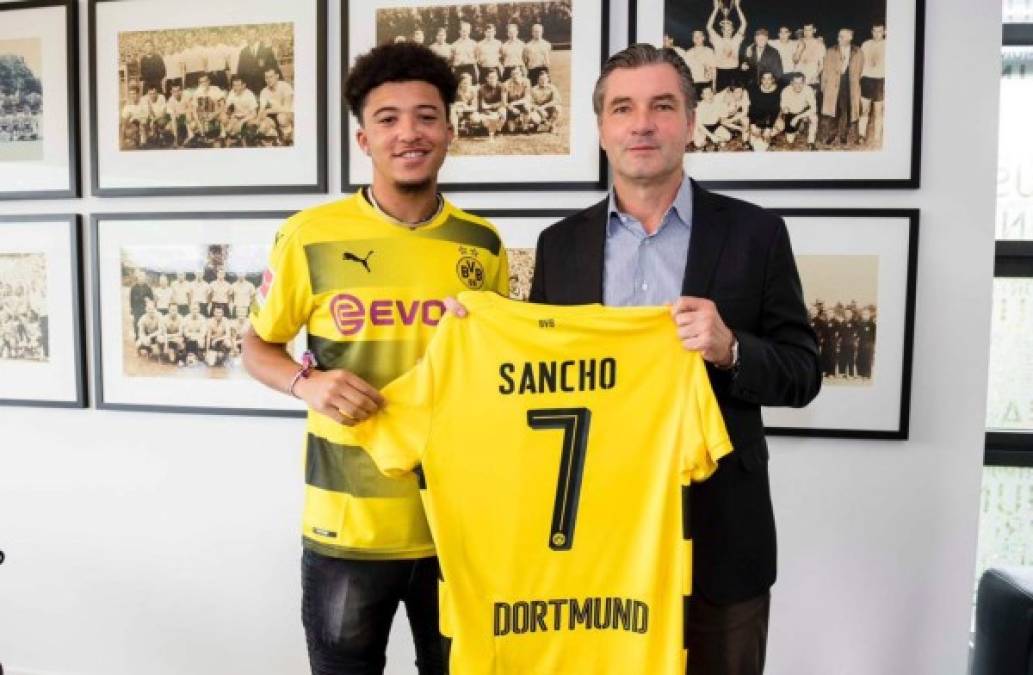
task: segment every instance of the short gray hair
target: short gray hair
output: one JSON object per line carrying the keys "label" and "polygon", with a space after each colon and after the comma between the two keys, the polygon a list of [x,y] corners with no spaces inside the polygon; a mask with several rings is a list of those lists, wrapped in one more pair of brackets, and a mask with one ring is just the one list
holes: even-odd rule
{"label": "short gray hair", "polygon": [[685,98],[687,110],[694,110],[696,103],[696,95],[691,71],[685,61],[674,49],[665,47],[659,48],[647,43],[636,43],[610,56],[605,63],[595,85],[593,93],[593,108],[597,117],[602,111],[606,80],[613,71],[619,69],[632,69],[655,64],[667,64],[673,67],[679,76],[682,92]]}

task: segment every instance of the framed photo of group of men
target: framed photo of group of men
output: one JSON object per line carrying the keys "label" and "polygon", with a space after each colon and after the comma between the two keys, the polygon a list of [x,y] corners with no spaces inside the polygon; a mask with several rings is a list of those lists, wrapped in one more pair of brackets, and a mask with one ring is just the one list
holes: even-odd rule
{"label": "framed photo of group of men", "polygon": [[919,211],[900,209],[775,209],[787,222],[812,327],[818,338],[823,380],[821,394],[804,409],[772,408],[764,410],[765,424],[772,434],[859,438],[906,439],[908,435],[916,287]]}
{"label": "framed photo of group of men", "polygon": [[686,165],[694,177],[715,188],[814,188],[919,187],[924,0],[847,0],[831,3],[820,0],[631,0],[630,41],[670,46],[684,58],[694,78],[697,100],[694,137],[686,149]]}
{"label": "framed photo of group of men", "polygon": [[170,12],[168,3],[157,0],[90,0],[90,92],[92,136],[93,193],[104,196],[326,192],[326,0],[286,3],[271,0],[219,3],[183,0]]}
{"label": "framed photo of group of men", "polygon": [[[276,231],[289,213],[269,212],[161,213],[99,214],[91,216],[96,384],[95,396],[98,408],[155,410],[203,413],[299,416],[304,412],[300,402],[263,387],[248,376],[241,362],[241,339],[249,324],[249,312],[261,299],[270,279],[264,276]],[[291,345],[299,359],[305,345]]]}
{"label": "framed photo of group of men", "polygon": [[35,0],[0,4],[0,199],[26,199],[69,198],[79,196],[78,88],[78,5],[74,0]]}
{"label": "framed photo of group of men", "polygon": [[[459,79],[459,97],[450,114],[457,135],[439,177],[443,189],[474,191],[505,189],[606,189],[606,164],[598,145],[594,124],[573,124],[572,120],[594,120],[590,91],[608,50],[609,1],[587,2],[559,0],[500,3],[474,3],[449,0],[346,0],[342,12],[342,78],[354,57],[379,44],[403,41],[421,42],[449,63]],[[348,110],[342,113],[343,180],[345,192],[370,181],[371,170],[355,140],[357,124]]]}
{"label": "framed photo of group of men", "polygon": [[83,299],[80,262],[80,221],[78,215],[24,215],[20,216],[0,216],[0,405],[16,405],[62,407],[85,407],[87,403],[83,319]]}

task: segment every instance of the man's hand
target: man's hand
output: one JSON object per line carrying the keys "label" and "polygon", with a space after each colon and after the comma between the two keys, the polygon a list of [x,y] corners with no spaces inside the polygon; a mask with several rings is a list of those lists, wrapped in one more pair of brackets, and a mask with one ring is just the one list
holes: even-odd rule
{"label": "man's hand", "polygon": [[678,337],[685,349],[700,352],[704,360],[720,367],[728,367],[732,365],[732,346],[735,339],[734,335],[721,318],[714,303],[708,299],[692,297],[680,297],[673,305],[671,310],[675,321]]}
{"label": "man's hand", "polygon": [[455,297],[449,296],[443,299],[443,302],[447,312],[459,318],[465,318],[468,314],[466,309]]}
{"label": "man's hand", "polygon": [[357,375],[346,370],[312,371],[308,378],[300,378],[293,391],[314,410],[346,426],[352,426],[367,419],[383,407],[384,400],[380,392]]}

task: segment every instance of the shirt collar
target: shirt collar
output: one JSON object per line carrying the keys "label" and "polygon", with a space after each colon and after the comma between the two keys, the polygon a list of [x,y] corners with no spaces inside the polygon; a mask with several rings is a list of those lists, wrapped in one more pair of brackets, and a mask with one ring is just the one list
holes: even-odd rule
{"label": "shirt collar", "polygon": [[[664,227],[668,221],[672,221],[679,224],[683,227],[690,228],[691,224],[693,199],[691,182],[686,174],[684,175],[673,203],[665,214],[658,231]],[[608,196],[608,206],[607,233],[609,237],[616,233],[616,228],[632,217],[620,211],[617,205],[615,190],[612,186]],[[673,210],[677,217],[673,219],[668,218]]]}

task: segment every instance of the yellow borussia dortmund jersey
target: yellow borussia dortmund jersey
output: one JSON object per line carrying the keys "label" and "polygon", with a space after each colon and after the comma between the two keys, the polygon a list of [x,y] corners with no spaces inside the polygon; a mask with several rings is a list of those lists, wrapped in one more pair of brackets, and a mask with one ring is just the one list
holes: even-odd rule
{"label": "yellow borussia dortmund jersey", "polygon": [[[287,220],[279,230],[252,320],[255,333],[268,342],[287,343],[304,327],[319,369],[349,369],[378,389],[413,366],[423,353],[445,310],[442,299],[473,288],[507,292],[508,276],[505,254],[498,234],[486,220],[464,213],[446,201],[440,215],[426,225],[413,230],[387,219],[360,194],[301,212]],[[413,476],[389,478],[380,473],[355,439],[351,429],[310,410],[307,423],[303,533],[305,547],[336,557],[371,559],[413,558],[434,555],[434,548]]]}
{"label": "yellow borussia dortmund jersey", "polygon": [[707,478],[731,447],[701,356],[681,348],[668,308],[561,307],[518,303],[485,293],[465,293],[459,297],[469,310],[468,319],[447,316],[418,366],[385,388],[386,408],[356,429],[382,471],[397,477],[418,466],[426,488],[424,499],[442,568],[441,607],[442,632],[452,637],[451,671],[463,675],[630,675],[683,675],[683,597],[690,592],[691,543],[683,539],[682,487]]}

